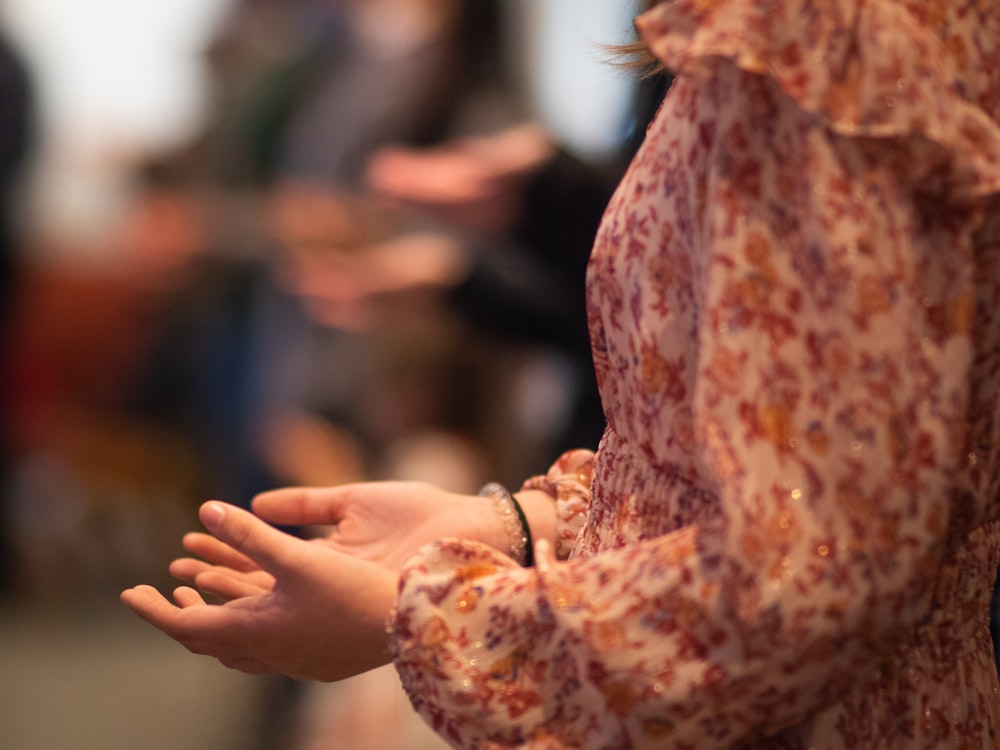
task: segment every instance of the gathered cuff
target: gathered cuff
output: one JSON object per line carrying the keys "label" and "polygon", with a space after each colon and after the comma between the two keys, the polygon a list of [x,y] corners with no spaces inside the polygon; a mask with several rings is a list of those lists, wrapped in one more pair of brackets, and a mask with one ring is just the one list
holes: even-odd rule
{"label": "gathered cuff", "polygon": [[593,475],[594,453],[584,448],[564,452],[551,466],[546,474],[529,478],[522,485],[522,490],[532,489],[545,491],[554,498],[556,505],[556,537],[555,554],[558,559],[565,560],[570,556],[585,520],[589,506],[591,483]]}
{"label": "gathered cuff", "polygon": [[675,74],[697,74],[724,60],[745,71],[770,77],[805,111],[813,114],[834,132],[846,136],[911,140],[910,173],[917,191],[959,200],[982,197],[1000,191],[1000,127],[981,106],[961,93],[945,43],[935,29],[921,23],[899,3],[851,0],[835,3],[817,3],[806,0],[673,0],[658,5],[635,20],[638,33],[653,55]]}

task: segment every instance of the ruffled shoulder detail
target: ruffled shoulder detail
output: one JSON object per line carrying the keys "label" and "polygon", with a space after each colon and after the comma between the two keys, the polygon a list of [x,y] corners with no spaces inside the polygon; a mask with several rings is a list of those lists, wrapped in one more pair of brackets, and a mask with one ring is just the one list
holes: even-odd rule
{"label": "ruffled shoulder detail", "polygon": [[[637,18],[636,27],[649,49],[670,71],[680,74],[696,73],[722,58],[751,73],[770,76],[801,107],[823,119],[836,133],[861,137],[913,139],[931,160],[920,180],[919,190],[941,195],[975,197],[1000,192],[1000,137],[995,97],[989,108],[972,91],[1000,91],[995,38],[1000,28],[983,29],[983,25],[1000,26],[1000,14],[986,5],[956,1],[944,18],[930,6],[918,12],[891,0],[844,0],[835,3],[818,0],[668,0]],[[994,49],[983,52],[983,39],[993,38]]]}

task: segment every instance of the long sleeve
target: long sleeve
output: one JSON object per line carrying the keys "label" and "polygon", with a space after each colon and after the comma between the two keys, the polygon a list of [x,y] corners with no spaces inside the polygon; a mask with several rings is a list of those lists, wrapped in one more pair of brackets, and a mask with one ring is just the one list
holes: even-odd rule
{"label": "long sleeve", "polygon": [[[989,746],[997,713],[981,612],[999,558],[996,499],[968,491],[970,394],[977,377],[976,337],[997,315],[976,302],[981,286],[976,232],[983,201],[1000,186],[1000,130],[972,111],[916,108],[902,116],[929,117],[895,132],[893,114],[873,132],[832,121],[747,56],[742,64],[709,50],[678,67],[677,81],[607,214],[592,257],[589,305],[597,371],[610,425],[595,460],[588,519],[570,559],[562,563],[542,548],[536,569],[523,570],[482,547],[444,541],[416,557],[403,575],[392,640],[397,668],[417,710],[456,747],[611,748],[842,747],[889,747],[899,736],[922,748]],[[648,23],[666,23],[674,3]]]}

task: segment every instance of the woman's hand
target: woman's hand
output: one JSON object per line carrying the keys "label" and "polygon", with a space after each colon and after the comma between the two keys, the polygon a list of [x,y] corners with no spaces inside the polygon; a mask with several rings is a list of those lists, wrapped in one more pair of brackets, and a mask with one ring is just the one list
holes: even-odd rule
{"label": "woman's hand", "polygon": [[201,520],[216,539],[215,555],[248,576],[245,592],[220,605],[208,605],[196,590],[183,586],[174,591],[175,605],[150,586],[139,586],[121,593],[122,601],[143,618],[193,652],[213,656],[227,666],[249,673],[281,673],[298,679],[339,680],[389,662],[385,630],[396,592],[397,574],[387,567],[338,550],[335,545],[312,544],[282,532],[245,511],[213,501],[202,506]]}
{"label": "woman's hand", "polygon": [[[308,525],[325,527],[325,534],[310,542],[397,570],[419,547],[441,538],[450,537],[482,542],[506,552],[509,541],[490,499],[447,492],[423,482],[370,482],[322,488],[291,488],[275,490],[258,495],[252,502],[253,512],[270,523],[299,526]],[[273,586],[273,578],[247,557],[210,535],[193,533],[185,536],[184,547],[201,559],[187,558],[174,561],[170,568],[172,575],[224,599],[263,593]]]}
{"label": "woman's hand", "polygon": [[[491,498],[450,493],[425,482],[370,482],[320,488],[286,488],[259,494],[252,502],[253,511],[264,520],[275,524],[324,527],[324,534],[309,542],[385,566],[396,571],[421,547],[436,540],[448,537],[483,543],[509,554],[511,541]],[[248,557],[210,534],[192,533],[184,536],[184,547],[197,558],[180,558],[171,563],[170,574],[224,600],[263,594],[274,586],[273,576]],[[530,523],[534,540],[555,540],[555,518],[553,501],[546,493],[530,489],[517,495]]]}

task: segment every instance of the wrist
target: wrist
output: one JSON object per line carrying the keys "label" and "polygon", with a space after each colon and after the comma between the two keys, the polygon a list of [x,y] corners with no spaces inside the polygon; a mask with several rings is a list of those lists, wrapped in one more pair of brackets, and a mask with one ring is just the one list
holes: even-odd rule
{"label": "wrist", "polygon": [[490,499],[492,507],[492,522],[487,525],[485,535],[490,545],[510,556],[520,564],[529,567],[533,565],[534,555],[534,543],[539,539],[544,538],[552,542],[555,536],[556,521],[554,499],[544,491],[529,489],[523,490],[513,495],[499,484],[489,483],[481,490],[480,497]]}
{"label": "wrist", "polygon": [[533,562],[533,542],[527,518],[519,503],[503,485],[493,482],[483,486],[479,494],[492,500],[495,518],[499,520],[506,539],[505,552],[521,566],[531,566]]}
{"label": "wrist", "polygon": [[471,532],[467,537],[482,543],[505,554],[510,554],[510,539],[502,516],[497,510],[496,503],[493,497],[486,495],[481,494],[466,498],[465,509],[474,509],[470,528]]}
{"label": "wrist", "polygon": [[556,510],[554,498],[545,491],[536,489],[523,489],[513,494],[523,511],[529,525],[532,537],[535,544],[542,538],[554,544],[556,536]]}

